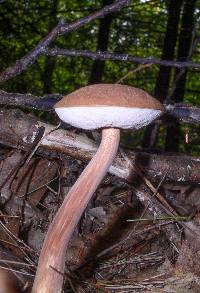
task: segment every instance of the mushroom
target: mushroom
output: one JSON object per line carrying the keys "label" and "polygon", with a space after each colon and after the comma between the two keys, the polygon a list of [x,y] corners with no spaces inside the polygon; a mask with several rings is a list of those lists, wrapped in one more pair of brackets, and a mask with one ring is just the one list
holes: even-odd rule
{"label": "mushroom", "polygon": [[107,172],[113,161],[117,153],[120,137],[120,129],[138,129],[147,125],[162,114],[164,108],[158,101],[143,90],[129,86],[116,84],[97,84],[84,87],[62,98],[54,107],[61,120],[72,125],[72,126],[88,130],[102,129],[102,138],[101,143],[96,153],[67,195],[62,205],[59,209],[49,228],[41,251],[32,293],[45,292],[51,293],[61,292],[63,281],[65,262],[65,255],[68,244],[72,234],[84,211],[89,201]]}

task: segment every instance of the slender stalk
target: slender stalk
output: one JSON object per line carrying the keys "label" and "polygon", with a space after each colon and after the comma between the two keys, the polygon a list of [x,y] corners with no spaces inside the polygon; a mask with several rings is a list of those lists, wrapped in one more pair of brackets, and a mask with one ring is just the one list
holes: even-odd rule
{"label": "slender stalk", "polygon": [[35,279],[32,290],[32,293],[59,293],[62,291],[63,277],[65,265],[65,256],[68,243],[77,224],[89,201],[108,170],[117,152],[120,137],[120,133],[119,129],[109,128],[107,129],[103,129],[102,134],[102,140],[96,154],[82,173],[67,195],[62,205],[58,211],[52,223],[51,223],[44,242],[41,252]]}

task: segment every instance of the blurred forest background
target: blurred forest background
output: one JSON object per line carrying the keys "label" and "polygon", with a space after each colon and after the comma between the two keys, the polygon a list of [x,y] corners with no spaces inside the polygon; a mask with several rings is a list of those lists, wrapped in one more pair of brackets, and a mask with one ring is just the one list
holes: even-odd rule
{"label": "blurred forest background", "polygon": [[[109,14],[103,18],[91,22],[74,31],[59,37],[51,44],[52,49],[56,47],[91,52],[109,51],[115,54],[124,53],[135,57],[154,58],[166,60],[191,61],[200,64],[200,49],[199,45],[200,37],[199,29],[200,17],[200,1],[194,0],[135,0],[118,12]],[[107,60],[95,60],[81,56],[72,56],[66,56],[41,56],[21,74],[1,84],[0,89],[10,92],[27,93],[42,96],[49,93],[55,93],[66,94],[87,84],[104,82],[109,83],[119,82],[141,88],[152,94],[166,104],[183,102],[195,105],[200,105],[199,70],[192,67],[177,68],[157,65],[147,60],[148,66],[143,66],[134,62]],[[90,0],[80,1],[70,0],[66,1],[60,0],[28,1],[0,0],[0,57],[1,71],[29,52],[58,24],[59,20],[64,19],[66,23],[70,23],[114,2],[110,0]],[[198,141],[199,126],[191,125],[180,125],[176,122],[166,127],[162,127],[156,144],[164,150],[175,152],[180,151],[189,154],[197,154],[199,150]],[[156,141],[155,134],[158,130],[154,125],[147,129],[124,137],[124,143],[131,147],[140,146],[147,148],[154,148]],[[189,135],[189,141],[185,142],[185,135]],[[37,113],[40,117],[43,113]]]}

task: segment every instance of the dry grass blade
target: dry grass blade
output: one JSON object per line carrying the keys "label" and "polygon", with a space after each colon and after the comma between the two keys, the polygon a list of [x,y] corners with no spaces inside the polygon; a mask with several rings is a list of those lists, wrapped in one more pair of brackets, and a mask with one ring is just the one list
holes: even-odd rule
{"label": "dry grass blade", "polygon": [[151,63],[147,64],[144,64],[140,65],[136,68],[134,70],[130,70],[127,74],[122,77],[117,81],[114,83],[118,84],[122,82],[130,76],[130,75],[140,71],[147,68],[151,67],[153,64]]}

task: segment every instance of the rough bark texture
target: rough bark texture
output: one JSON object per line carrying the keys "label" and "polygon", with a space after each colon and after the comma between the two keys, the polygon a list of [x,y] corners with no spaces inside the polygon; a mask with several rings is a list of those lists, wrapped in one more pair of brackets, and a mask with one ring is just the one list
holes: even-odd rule
{"label": "rough bark texture", "polygon": [[35,96],[29,93],[24,94],[18,93],[10,93],[3,91],[0,90],[0,105],[13,106],[18,107],[22,107],[28,109],[36,109],[44,111],[53,112],[53,107],[55,104],[62,96],[61,94],[51,94],[42,96]]}
{"label": "rough bark texture", "polygon": [[198,69],[200,68],[200,64],[190,61],[176,61],[164,60],[152,57],[139,57],[127,54],[121,53],[113,53],[109,51],[97,52],[92,52],[87,50],[65,49],[57,47],[53,47],[55,48],[47,48],[40,54],[43,55],[54,56],[59,57],[63,56],[80,57],[89,58],[93,60],[110,60],[117,61],[130,62],[138,64],[155,64],[164,66],[168,67],[169,66],[177,68],[194,68]]}

